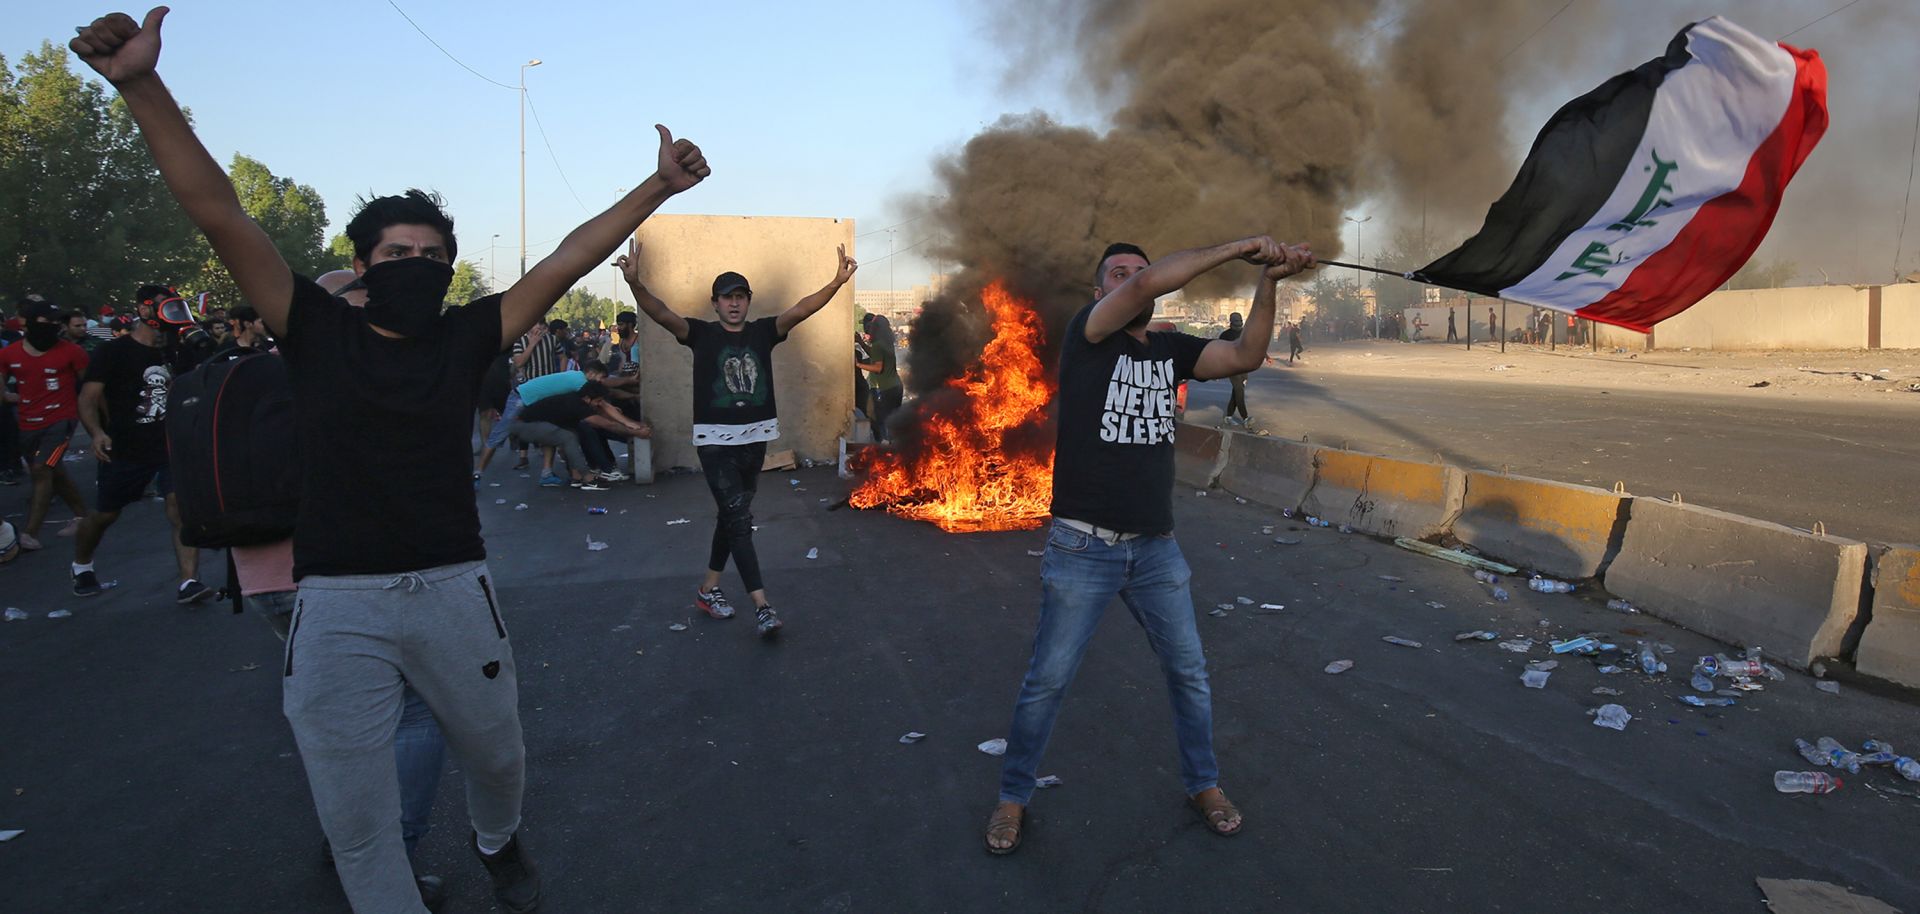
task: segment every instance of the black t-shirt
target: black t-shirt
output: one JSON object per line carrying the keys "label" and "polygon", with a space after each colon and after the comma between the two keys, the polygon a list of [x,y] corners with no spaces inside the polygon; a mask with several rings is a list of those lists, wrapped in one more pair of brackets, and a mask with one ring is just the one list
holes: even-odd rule
{"label": "black t-shirt", "polygon": [[576,392],[549,396],[525,407],[518,413],[518,420],[524,422],[545,422],[570,430],[589,417],[600,414],[600,410],[585,402]]}
{"label": "black t-shirt", "polygon": [[1051,514],[1127,533],[1156,534],[1172,531],[1171,494],[1174,474],[1175,390],[1180,382],[1191,379],[1206,339],[1175,332],[1148,332],[1145,344],[1121,329],[1095,345],[1084,336],[1091,305],[1077,313],[1066,328],[1059,368],[1058,425]]}
{"label": "black t-shirt", "polygon": [[509,353],[502,352],[490,363],[481,385],[478,408],[503,411],[511,389],[512,370]]}
{"label": "black t-shirt", "polygon": [[301,505],[294,537],[295,576],[401,573],[486,558],[471,482],[472,410],[483,374],[501,349],[500,294],[446,310],[426,334],[401,341],[381,336],[368,325],[365,312],[331,296],[307,278],[295,275],[287,332],[279,343],[292,377],[303,461]]}
{"label": "black t-shirt", "polygon": [[778,437],[777,417],[771,361],[772,348],[787,338],[778,331],[775,316],[747,322],[739,332],[728,331],[718,322],[688,319],[688,332],[683,344],[693,351],[693,402],[694,444],[699,445],[731,445],[773,440]]}
{"label": "black t-shirt", "polygon": [[102,345],[89,362],[83,383],[98,382],[103,383],[103,398],[108,414],[105,430],[113,441],[109,456],[118,463],[165,463],[168,457],[165,433],[167,399],[173,375],[164,349],[140,344],[130,334]]}

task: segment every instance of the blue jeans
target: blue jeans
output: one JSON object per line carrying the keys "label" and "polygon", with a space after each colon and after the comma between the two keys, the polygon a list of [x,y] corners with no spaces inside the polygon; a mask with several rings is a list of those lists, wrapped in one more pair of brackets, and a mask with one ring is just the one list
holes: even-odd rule
{"label": "blue jeans", "polygon": [[[416,854],[418,843],[430,829],[430,816],[444,766],[446,744],[436,719],[424,700],[409,687],[405,691],[402,715],[395,734],[394,751],[401,796],[401,821],[404,842],[410,859]],[[285,641],[296,599],[296,590],[243,597],[246,607],[266,617],[281,640]]]}
{"label": "blue jeans", "polygon": [[1172,535],[1141,536],[1112,544],[1054,521],[1042,564],[1043,599],[1031,660],[1016,703],[1003,762],[1000,801],[1028,804],[1035,788],[1037,771],[1064,697],[1107,606],[1116,593],[1144,629],[1166,676],[1180,755],[1183,785],[1190,796],[1218,785],[1218,769],[1212,743],[1211,694],[1189,586],[1190,570]]}

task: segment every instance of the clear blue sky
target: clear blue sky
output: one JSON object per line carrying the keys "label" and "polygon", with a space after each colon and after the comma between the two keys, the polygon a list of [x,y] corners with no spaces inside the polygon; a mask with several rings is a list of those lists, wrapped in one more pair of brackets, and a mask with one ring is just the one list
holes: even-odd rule
{"label": "clear blue sky", "polygon": [[[543,65],[527,70],[527,90],[553,148],[551,156],[531,116],[527,124],[527,231],[530,264],[576,225],[652,172],[657,148],[656,121],[701,144],[715,171],[708,183],[669,203],[666,212],[852,217],[863,234],[900,222],[897,198],[930,191],[930,163],[1006,111],[1062,107],[1061,99],[1003,88],[1004,56],[994,52],[984,19],[961,2],[702,2],[691,7],[584,0],[532,3],[395,0],[412,20],[468,66],[501,83],[517,83],[520,63],[539,57]],[[490,236],[499,233],[498,272],[513,277],[518,245],[518,92],[489,84],[447,59],[384,0],[313,4],[265,0],[180,0],[166,21],[160,70],[178,99],[193,110],[201,139],[223,165],[238,151],[322,192],[337,231],[357,195],[421,186],[441,191],[457,224],[463,255],[487,267]],[[77,26],[115,8],[100,2],[12,3],[0,45],[11,62],[47,37],[64,44]],[[911,252],[900,256],[892,271],[899,287],[925,282],[930,266]],[[871,264],[887,254],[888,235],[860,238],[857,256]],[[859,277],[864,289],[888,286],[884,261]],[[587,287],[606,295],[614,286],[611,271],[588,278]],[[895,233],[902,249],[922,239],[915,223]],[[145,6],[121,8],[140,19]]]}

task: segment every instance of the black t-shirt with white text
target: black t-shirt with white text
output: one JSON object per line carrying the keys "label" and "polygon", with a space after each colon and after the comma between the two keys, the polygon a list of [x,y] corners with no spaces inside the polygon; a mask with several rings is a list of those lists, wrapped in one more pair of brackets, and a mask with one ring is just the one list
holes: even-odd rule
{"label": "black t-shirt with white text", "polygon": [[787,339],[778,329],[776,316],[748,321],[740,331],[729,331],[717,322],[688,319],[688,334],[682,343],[693,351],[693,409],[695,445],[736,445],[773,440],[779,436],[771,360],[773,347]]}
{"label": "black t-shirt with white text", "polygon": [[1185,333],[1148,331],[1144,344],[1121,329],[1096,344],[1088,341],[1084,333],[1092,305],[1077,313],[1064,332],[1059,371],[1058,422],[1051,514],[1127,533],[1158,534],[1172,531],[1171,491],[1174,479],[1175,396],[1178,383],[1192,378],[1195,366],[1208,341]]}
{"label": "black t-shirt with white text", "polygon": [[296,274],[286,333],[279,343],[293,381],[300,449],[303,454],[301,504],[294,537],[295,580],[310,575],[397,574],[486,558],[470,475],[473,407],[483,375],[501,350],[501,296],[497,293],[445,311],[425,334],[404,340],[384,337],[370,327],[364,310],[352,307]]}
{"label": "black t-shirt with white text", "polygon": [[165,433],[167,400],[173,375],[165,349],[143,345],[129,334],[102,345],[89,362],[83,383],[103,383],[103,398],[108,415],[105,430],[112,441],[109,457],[118,462],[133,464],[154,464],[167,462],[168,456]]}

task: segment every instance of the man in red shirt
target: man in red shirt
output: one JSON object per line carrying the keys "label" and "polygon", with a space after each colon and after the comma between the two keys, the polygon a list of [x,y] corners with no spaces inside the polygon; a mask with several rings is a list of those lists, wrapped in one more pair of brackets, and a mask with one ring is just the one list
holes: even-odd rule
{"label": "man in red shirt", "polygon": [[29,303],[21,313],[26,322],[24,339],[0,349],[0,390],[8,377],[17,381],[18,393],[4,393],[5,400],[16,405],[16,417],[20,433],[20,449],[29,464],[33,488],[27,522],[19,532],[19,546],[28,551],[43,548],[37,537],[55,492],[79,516],[85,513],[84,502],[61,464],[78,418],[77,394],[89,360],[81,347],[61,337],[65,318],[54,304],[42,301]]}

